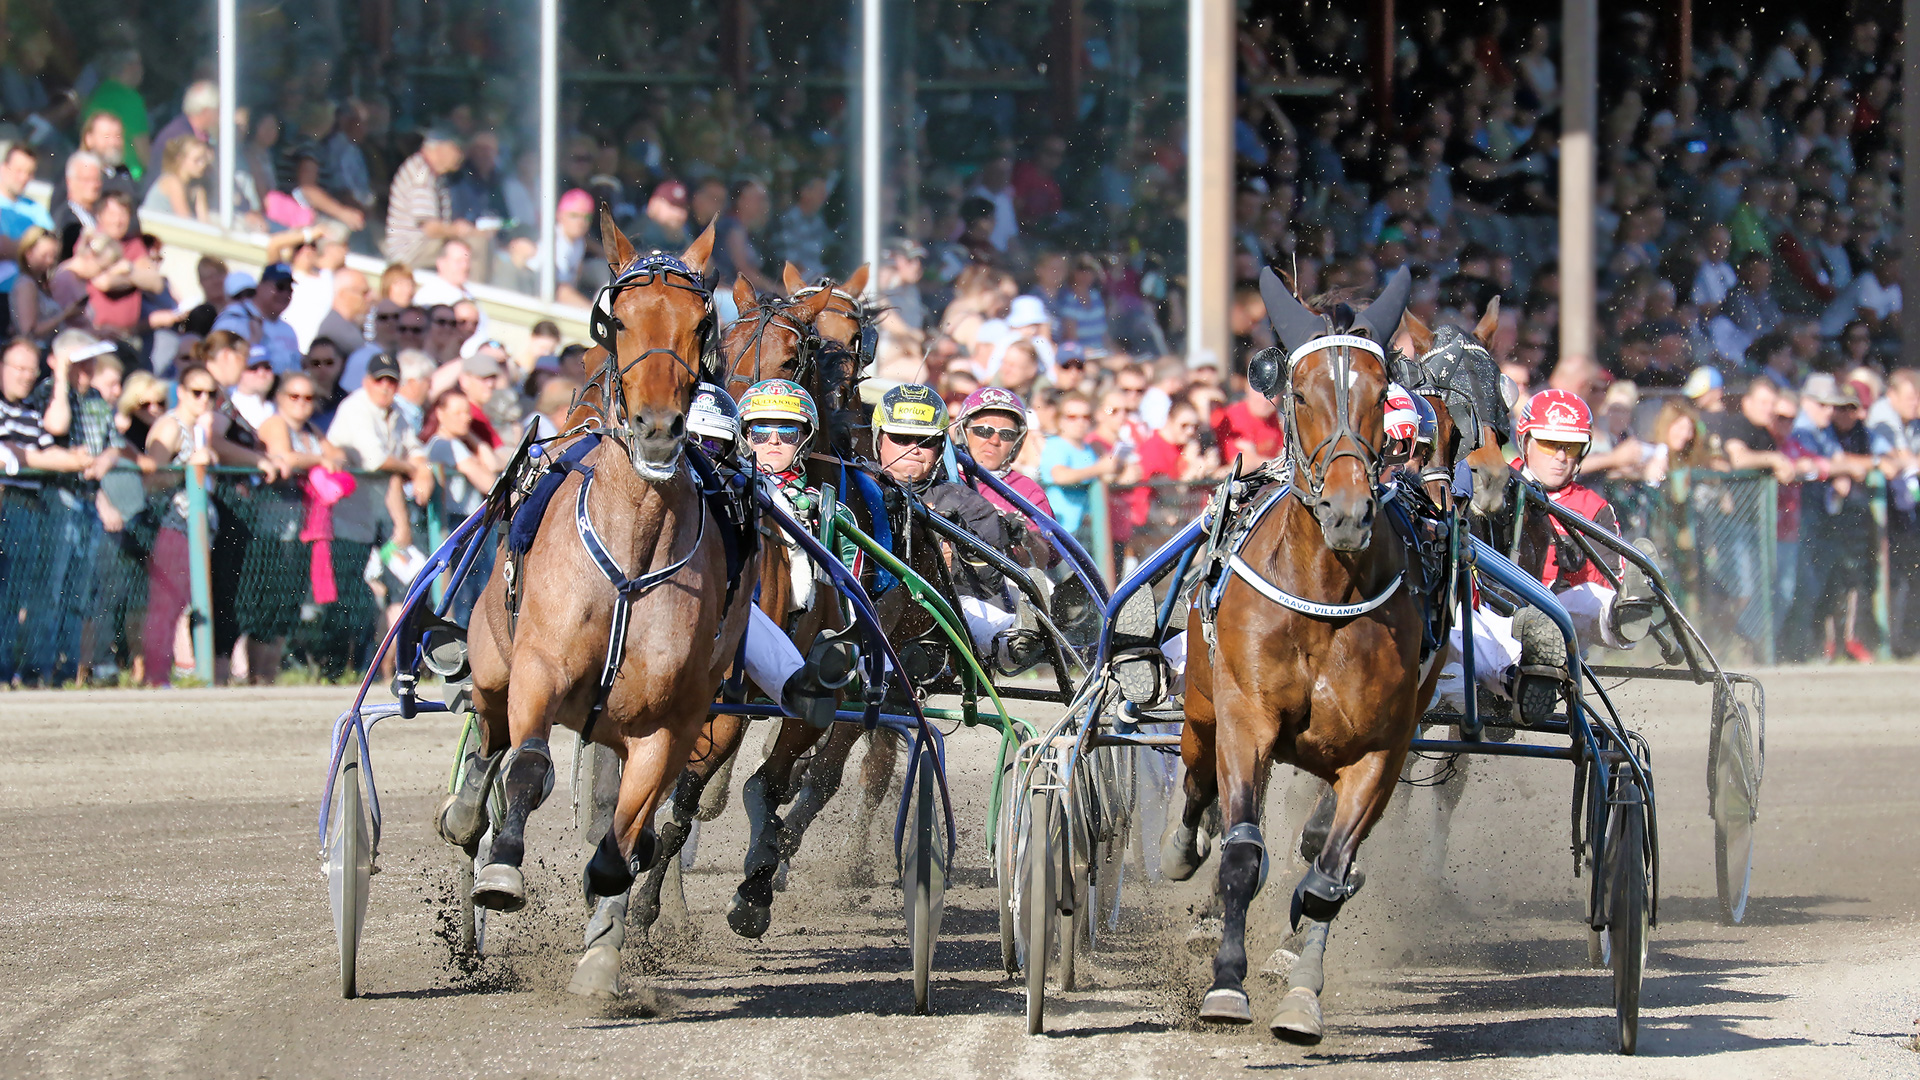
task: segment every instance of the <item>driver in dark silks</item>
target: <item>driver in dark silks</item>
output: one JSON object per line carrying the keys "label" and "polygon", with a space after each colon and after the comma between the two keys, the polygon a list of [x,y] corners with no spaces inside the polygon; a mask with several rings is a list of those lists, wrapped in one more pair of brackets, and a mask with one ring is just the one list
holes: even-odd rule
{"label": "driver in dark silks", "polygon": [[[1007,551],[1012,543],[999,509],[967,484],[947,481],[938,475],[949,422],[945,403],[933,388],[910,383],[889,390],[874,411],[872,422],[878,465],[895,486],[887,486],[890,515],[904,491],[996,550]],[[943,544],[958,595],[958,606],[977,650],[989,656],[1008,642],[1018,620],[1007,601],[1004,578],[997,569],[971,557],[968,552]]]}

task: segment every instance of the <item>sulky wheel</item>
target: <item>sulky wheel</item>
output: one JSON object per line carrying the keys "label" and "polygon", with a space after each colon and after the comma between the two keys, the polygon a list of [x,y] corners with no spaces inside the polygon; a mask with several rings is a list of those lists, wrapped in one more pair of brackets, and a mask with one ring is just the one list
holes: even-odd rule
{"label": "sulky wheel", "polygon": [[341,992],[344,999],[357,997],[357,952],[362,932],[372,867],[371,824],[362,783],[360,743],[358,734],[348,735],[335,785],[335,803],[328,840],[326,866],[330,901],[339,950]]}
{"label": "sulky wheel", "polygon": [[1612,967],[1614,1003],[1618,1020],[1619,1052],[1630,1055],[1636,1051],[1639,1004],[1650,929],[1649,877],[1646,853],[1646,809],[1636,782],[1627,777],[1618,784],[1607,842],[1608,884],[1608,924],[1606,944]]}
{"label": "sulky wheel", "polygon": [[1065,803],[1061,836],[1068,841],[1056,855],[1061,867],[1057,894],[1062,910],[1059,917],[1060,967],[1059,982],[1062,992],[1077,990],[1077,959],[1083,943],[1089,937],[1091,920],[1090,871],[1092,865],[1094,822],[1090,820],[1097,812],[1090,790],[1089,769],[1081,769],[1076,776],[1074,798]]}
{"label": "sulky wheel", "polygon": [[1709,780],[1714,832],[1718,894],[1723,919],[1729,926],[1742,923],[1750,893],[1754,845],[1753,828],[1755,809],[1752,794],[1753,759],[1750,718],[1744,705],[1729,700],[1718,710]]}
{"label": "sulky wheel", "polygon": [[1057,910],[1055,895],[1057,869],[1055,792],[1032,791],[1016,862],[1018,877],[1017,920],[1026,978],[1027,1031],[1031,1036],[1043,1033],[1047,967]]}
{"label": "sulky wheel", "polygon": [[1010,761],[1001,772],[1000,812],[996,827],[996,842],[994,856],[995,875],[998,895],[998,915],[1002,969],[1010,977],[1017,976],[1021,971],[1014,901],[1018,865],[1016,859],[1022,819],[1014,813],[1018,793],[1015,784],[1019,769]]}
{"label": "sulky wheel", "polygon": [[943,913],[945,871],[940,818],[936,807],[937,759],[931,746],[923,744],[918,751],[915,784],[908,813],[909,829],[903,854],[901,879],[907,916],[916,1015],[930,1013],[930,980],[933,958]]}

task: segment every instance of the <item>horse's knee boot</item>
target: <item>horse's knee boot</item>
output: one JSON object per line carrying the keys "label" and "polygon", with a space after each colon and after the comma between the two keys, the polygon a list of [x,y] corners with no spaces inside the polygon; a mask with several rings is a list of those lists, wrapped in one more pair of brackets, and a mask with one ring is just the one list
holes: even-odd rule
{"label": "horse's knee boot", "polygon": [[616,830],[610,827],[584,869],[584,892],[589,902],[594,903],[601,897],[623,896],[628,892],[637,876],[652,865],[655,848],[655,836],[652,827],[642,829],[635,841],[631,855],[621,856]]}
{"label": "horse's knee boot", "polygon": [[1317,922],[1330,922],[1337,916],[1345,902],[1355,894],[1364,883],[1365,875],[1356,867],[1349,867],[1344,878],[1338,879],[1327,873],[1316,863],[1310,867],[1296,888],[1292,900],[1290,917],[1292,929],[1298,930],[1303,916]]}
{"label": "horse's knee boot", "polygon": [[436,829],[441,837],[451,845],[473,851],[488,825],[487,800],[507,751],[503,749],[491,755],[481,755],[477,750],[469,753],[464,761],[459,788],[443,802],[436,820]]}
{"label": "horse's knee boot", "polygon": [[1248,861],[1242,849],[1250,848],[1257,852],[1257,871],[1248,897],[1249,901],[1260,892],[1267,880],[1270,868],[1270,860],[1263,835],[1257,825],[1250,822],[1243,822],[1232,827],[1224,837],[1221,843],[1223,892],[1230,866],[1237,879],[1243,872],[1242,865]]}
{"label": "horse's knee boot", "polygon": [[524,829],[528,817],[552,789],[554,772],[547,740],[536,737],[527,740],[514,752],[507,766],[504,784],[507,806],[504,824],[492,846],[492,863],[520,866],[524,857]]}

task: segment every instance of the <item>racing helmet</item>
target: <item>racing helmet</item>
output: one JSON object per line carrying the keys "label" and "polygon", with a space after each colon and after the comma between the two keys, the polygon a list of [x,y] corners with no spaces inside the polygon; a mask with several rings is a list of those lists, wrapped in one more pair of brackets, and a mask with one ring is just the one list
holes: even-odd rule
{"label": "racing helmet", "polygon": [[874,430],[910,439],[918,439],[930,436],[944,436],[948,425],[948,416],[945,402],[934,388],[921,384],[902,384],[887,391],[873,412],[872,425]]}
{"label": "racing helmet", "polygon": [[741,398],[739,410],[739,423],[743,426],[758,420],[782,420],[803,424],[802,441],[803,446],[819,428],[818,412],[810,394],[801,386],[792,380],[777,378],[754,383]]}
{"label": "racing helmet", "polygon": [[1522,410],[1516,431],[1524,448],[1527,438],[1591,445],[1593,420],[1590,408],[1580,396],[1564,389],[1547,389],[1533,395]]}
{"label": "racing helmet", "polygon": [[730,396],[718,386],[703,382],[697,386],[687,416],[687,429],[691,437],[701,441],[705,450],[723,453],[731,450],[739,435],[738,409]]}
{"label": "racing helmet", "polygon": [[992,386],[982,386],[970,393],[964,401],[955,422],[963,431],[973,418],[986,412],[1003,412],[1014,417],[1017,433],[1013,439],[1009,452],[1010,456],[1017,456],[1028,431],[1027,415],[1024,403],[1018,394],[1008,389]]}
{"label": "racing helmet", "polygon": [[1419,433],[1419,417],[1413,402],[1413,396],[1397,383],[1388,385],[1385,410],[1385,434],[1390,440],[1412,442]]}

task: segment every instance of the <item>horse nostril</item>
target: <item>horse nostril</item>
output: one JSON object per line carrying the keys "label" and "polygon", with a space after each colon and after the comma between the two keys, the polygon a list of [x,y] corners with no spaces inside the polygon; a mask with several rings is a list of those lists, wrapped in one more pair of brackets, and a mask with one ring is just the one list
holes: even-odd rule
{"label": "horse nostril", "polygon": [[686,429],[686,423],[684,415],[676,415],[669,426],[669,432],[673,438],[678,439],[684,436]]}

